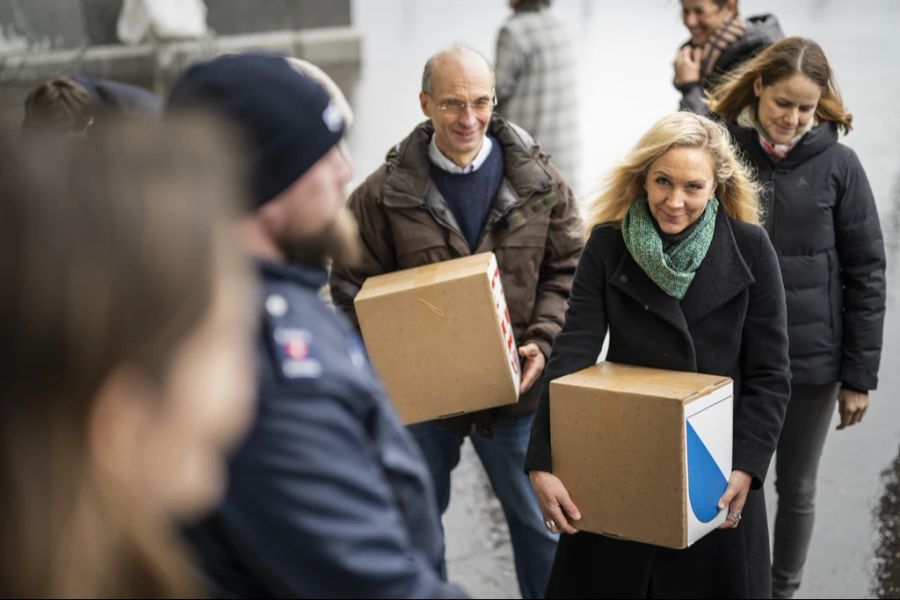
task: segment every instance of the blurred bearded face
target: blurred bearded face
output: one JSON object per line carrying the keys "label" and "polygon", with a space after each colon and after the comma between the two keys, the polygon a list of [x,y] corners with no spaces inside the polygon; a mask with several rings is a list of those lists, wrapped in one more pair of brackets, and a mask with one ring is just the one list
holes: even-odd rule
{"label": "blurred bearded face", "polygon": [[352,264],[359,255],[358,235],[355,220],[347,210],[345,187],[351,176],[350,164],[336,145],[321,158],[302,176],[280,194],[260,208],[261,217],[273,239],[288,261],[315,267],[327,266],[330,258],[344,264]]}
{"label": "blurred bearded face", "polygon": [[339,211],[332,222],[322,231],[311,236],[280,242],[281,248],[289,262],[303,264],[316,267],[325,266],[332,260],[340,264],[349,265],[355,264],[360,256],[360,250],[357,225],[354,217],[344,208]]}

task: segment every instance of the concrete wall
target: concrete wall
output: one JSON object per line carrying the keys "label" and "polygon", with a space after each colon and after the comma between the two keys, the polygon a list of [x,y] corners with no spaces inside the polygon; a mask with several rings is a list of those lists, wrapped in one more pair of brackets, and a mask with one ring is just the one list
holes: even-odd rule
{"label": "concrete wall", "polygon": [[0,28],[2,32],[0,39],[0,52],[7,48],[18,49],[24,44],[33,49],[72,48],[85,45],[89,38],[85,29],[81,3],[76,1],[56,0],[0,0]]}
{"label": "concrete wall", "polygon": [[351,25],[350,0],[205,0],[208,8],[208,23],[218,34],[229,34],[258,32],[276,29],[294,29],[328,28]]}
{"label": "concrete wall", "polygon": [[[116,23],[123,0],[0,0],[0,52],[21,48],[23,39],[33,49],[68,49],[90,46],[116,44]],[[208,25],[219,35],[253,33],[277,30],[292,30],[349,26],[351,22],[350,0],[204,0],[208,10]]]}
{"label": "concrete wall", "polygon": [[184,66],[195,60],[226,52],[259,50],[291,54],[322,65],[351,65],[359,63],[361,54],[361,35],[351,25],[350,0],[204,0],[208,10],[207,21],[213,35],[208,39],[171,41],[143,44],[131,47],[119,44],[116,34],[116,24],[123,0],[0,0],[0,82],[33,81],[63,73],[80,72],[90,76],[130,80],[152,80],[156,89],[164,89],[168,80]]}

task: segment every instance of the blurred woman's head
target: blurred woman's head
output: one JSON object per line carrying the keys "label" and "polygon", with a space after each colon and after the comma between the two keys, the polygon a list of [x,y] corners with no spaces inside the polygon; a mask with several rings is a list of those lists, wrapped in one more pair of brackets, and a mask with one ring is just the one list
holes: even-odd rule
{"label": "blurred woman's head", "polygon": [[30,146],[3,144],[0,151],[0,295],[0,449],[0,502],[4,595],[177,595],[191,592],[192,575],[177,546],[174,520],[193,518],[216,502],[224,486],[224,453],[244,431],[252,412],[251,284],[241,259],[232,252],[228,229],[231,208],[240,194],[227,141],[206,125],[185,122],[166,126],[130,124],[99,128],[91,138],[55,146],[32,139]]}
{"label": "blurred woman's head", "polygon": [[814,41],[799,37],[789,37],[771,45],[731,75],[709,95],[709,109],[728,120],[734,120],[748,105],[755,110],[755,116],[770,138],[779,143],[788,143],[808,126],[811,119],[835,122],[846,134],[852,128],[852,116],[845,108],[835,85],[831,68],[821,47]]}
{"label": "blurred woman's head", "polygon": [[83,134],[94,121],[94,109],[90,94],[85,87],[70,77],[62,75],[42,83],[30,92],[25,102],[25,117],[23,121],[23,129],[30,131],[38,130],[60,134]]}
{"label": "blurred woman's head", "polygon": [[707,43],[715,32],[738,12],[737,0],[681,0],[682,12],[682,21],[691,34],[691,45],[696,46],[701,46]]}
{"label": "blurred woman's head", "polygon": [[[624,160],[614,167],[605,181],[600,195],[589,208],[588,231],[603,223],[620,225],[632,202],[646,196],[652,212],[666,233],[676,233],[700,217],[709,199],[715,196],[732,219],[753,223],[759,223],[757,188],[747,167],[739,160],[727,130],[709,119],[689,112],[678,112],[662,118],[646,132]],[[663,221],[672,221],[668,228],[661,222],[653,207],[655,201],[662,208],[664,201],[670,203],[668,208],[663,208]]]}

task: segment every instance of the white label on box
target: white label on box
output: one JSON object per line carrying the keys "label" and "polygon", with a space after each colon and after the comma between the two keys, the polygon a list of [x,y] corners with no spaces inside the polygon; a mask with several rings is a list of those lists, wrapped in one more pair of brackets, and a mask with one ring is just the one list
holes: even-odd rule
{"label": "white label on box", "polygon": [[719,510],[716,504],[726,489],[732,466],[733,422],[733,384],[729,383],[704,397],[689,403],[685,407],[685,465],[688,545],[692,544],[705,535],[715,529],[725,520],[727,509]]}
{"label": "white label on box", "polygon": [[496,257],[492,254],[488,267],[488,275],[491,287],[493,299],[508,356],[511,375],[515,383],[516,391],[520,384],[520,374],[518,352],[514,337],[509,313],[503,289]]}

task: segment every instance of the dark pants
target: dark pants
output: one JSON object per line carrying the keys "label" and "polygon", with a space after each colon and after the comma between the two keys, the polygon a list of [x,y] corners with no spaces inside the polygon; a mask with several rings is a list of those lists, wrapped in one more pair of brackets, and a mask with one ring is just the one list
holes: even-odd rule
{"label": "dark pants", "polygon": [[[489,438],[475,431],[469,436],[486,472],[507,519],[521,594],[526,599],[543,597],[557,545],[558,535],[549,533],[544,527],[540,508],[528,478],[523,469],[533,414],[500,418],[493,423],[493,437]],[[439,512],[442,516],[449,504],[451,489],[451,473],[458,463],[464,436],[437,420],[408,426],[410,431],[419,444],[434,481]]]}
{"label": "dark pants", "polygon": [[773,541],[772,588],[773,598],[791,598],[800,585],[802,573],[813,532],[816,484],[819,461],[835,408],[839,383],[822,385],[794,385],[776,454],[776,475],[775,486],[778,498]]}

